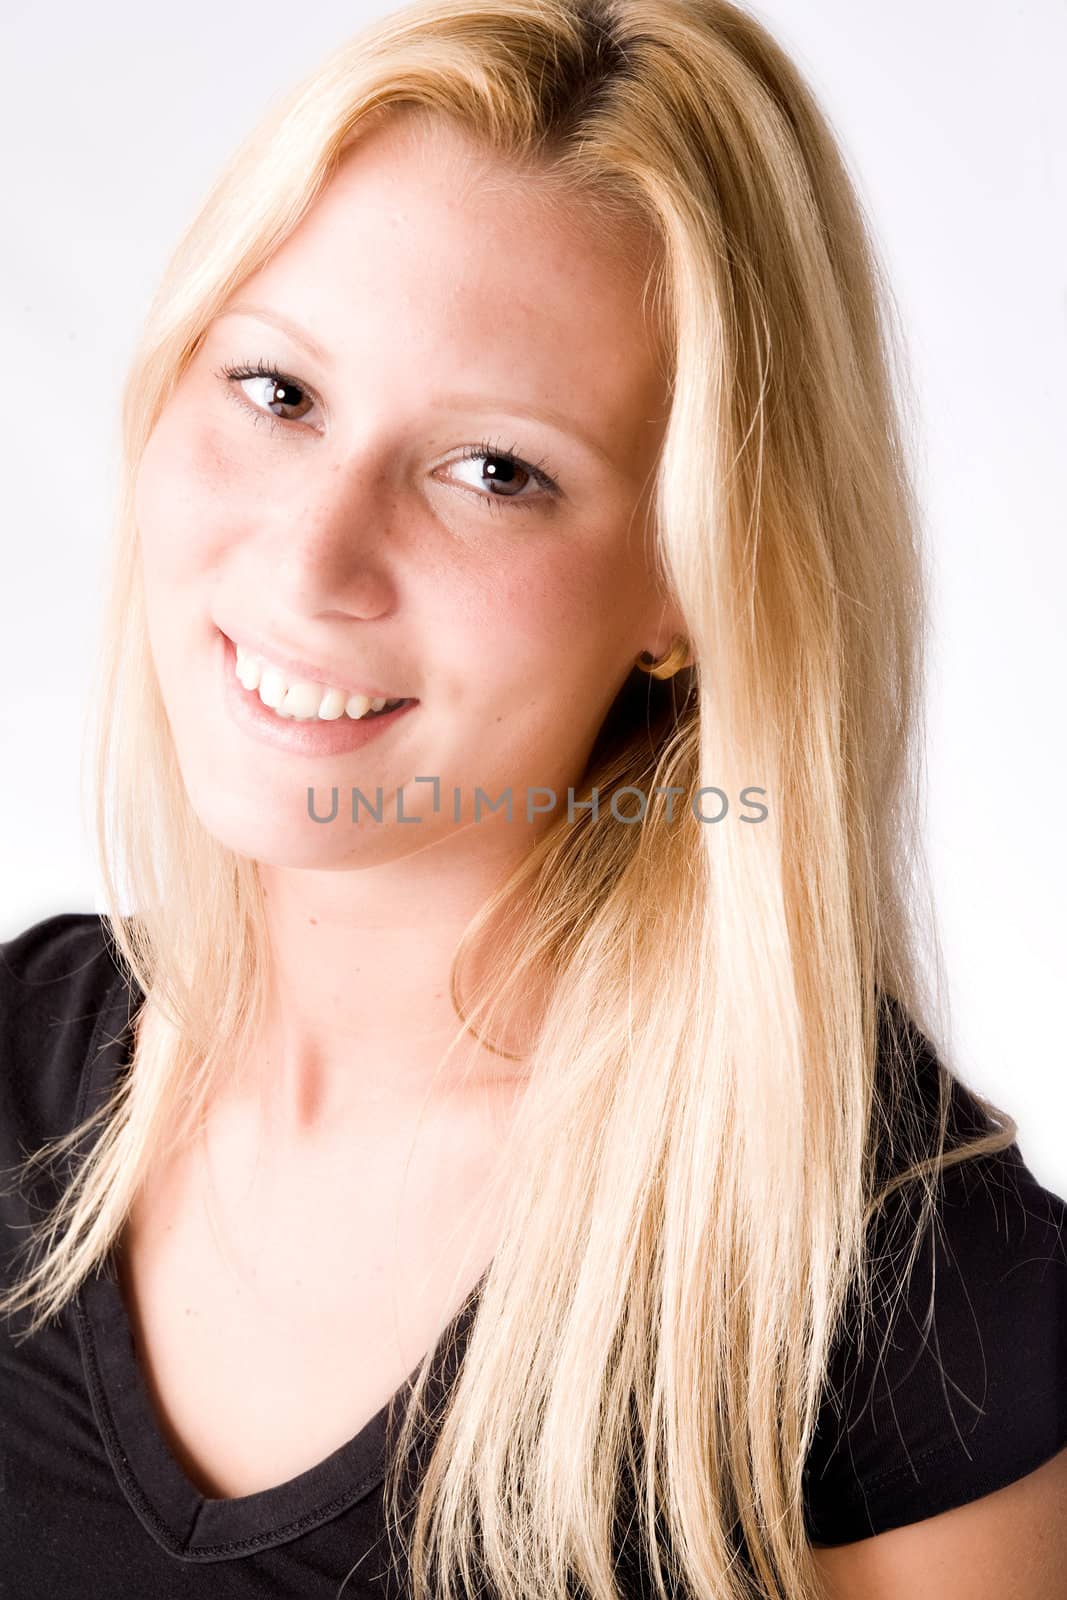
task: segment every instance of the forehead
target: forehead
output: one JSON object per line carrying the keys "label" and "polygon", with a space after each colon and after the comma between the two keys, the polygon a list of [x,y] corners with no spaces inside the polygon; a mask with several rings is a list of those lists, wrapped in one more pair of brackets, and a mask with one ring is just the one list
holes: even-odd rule
{"label": "forehead", "polygon": [[645,303],[646,274],[656,265],[656,242],[638,216],[613,218],[562,189],[548,170],[530,169],[502,159],[444,120],[392,116],[360,138],[295,231],[234,296],[234,301],[266,303],[308,327],[339,364],[369,374],[400,362],[427,374],[445,369],[457,384],[466,380],[496,392],[513,384],[585,397],[591,407],[618,411],[620,423],[631,413],[663,409],[663,350]]}

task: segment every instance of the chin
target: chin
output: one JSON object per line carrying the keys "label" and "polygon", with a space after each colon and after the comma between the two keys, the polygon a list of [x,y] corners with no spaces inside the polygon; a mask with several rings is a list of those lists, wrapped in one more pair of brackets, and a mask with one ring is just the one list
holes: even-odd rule
{"label": "chin", "polygon": [[[340,871],[375,865],[399,858],[425,843],[421,828],[405,828],[402,838],[396,827],[364,821],[352,824],[346,790],[339,786],[337,816],[330,822],[315,822],[308,814],[306,785],[291,785],[291,800],[264,794],[264,787],[249,785],[247,793],[224,790],[216,778],[207,792],[196,786],[187,789],[190,803],[205,831],[222,847],[236,855],[281,870]],[[328,815],[330,804],[329,789],[316,785],[316,801],[321,815]]]}

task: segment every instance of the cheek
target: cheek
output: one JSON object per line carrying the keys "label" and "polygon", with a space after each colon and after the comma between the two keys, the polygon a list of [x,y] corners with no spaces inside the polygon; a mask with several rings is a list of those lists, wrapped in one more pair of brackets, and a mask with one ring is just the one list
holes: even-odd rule
{"label": "cheek", "polygon": [[143,554],[146,582],[179,583],[208,569],[226,544],[227,507],[240,499],[239,474],[206,433],[182,426],[179,417],[163,415],[150,437],[139,467],[134,495],[134,512]]}
{"label": "cheek", "polygon": [[537,752],[537,783],[549,781],[543,774],[556,771],[560,742],[571,752],[563,757],[565,767],[593,734],[603,710],[598,695],[614,674],[632,626],[615,614],[613,584],[618,578],[618,563],[590,545],[578,553],[572,540],[562,541],[550,552],[544,549],[523,562],[511,562],[488,582],[473,575],[450,586],[450,613],[440,612],[441,627],[426,630],[436,658],[434,677],[450,685],[443,698],[463,721],[462,707],[476,707],[483,733],[488,730],[501,755],[500,771],[526,770],[532,752]]}
{"label": "cheek", "polygon": [[616,655],[620,643],[635,633],[635,589],[641,591],[641,579],[623,559],[616,545],[602,534],[584,539],[578,530],[563,545],[507,575],[493,590],[481,621],[483,630],[498,640],[502,672],[515,679],[534,670],[547,682],[554,679],[569,681],[587,671],[595,671]]}
{"label": "cheek", "polygon": [[591,552],[583,552],[572,542],[568,548],[553,550],[507,572],[483,599],[483,625],[505,635],[516,652],[555,655],[562,650],[574,651],[583,635],[591,635],[604,625],[604,598],[610,594],[610,568],[599,562]]}

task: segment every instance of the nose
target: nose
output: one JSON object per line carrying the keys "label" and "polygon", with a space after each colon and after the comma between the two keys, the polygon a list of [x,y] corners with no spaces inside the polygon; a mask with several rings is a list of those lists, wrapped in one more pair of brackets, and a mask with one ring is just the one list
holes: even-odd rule
{"label": "nose", "polygon": [[344,464],[332,464],[303,488],[298,510],[279,520],[257,553],[264,560],[275,603],[295,616],[343,616],[376,619],[390,614],[397,597],[396,542],[390,535],[391,519],[397,515],[397,506],[365,460],[351,460]]}

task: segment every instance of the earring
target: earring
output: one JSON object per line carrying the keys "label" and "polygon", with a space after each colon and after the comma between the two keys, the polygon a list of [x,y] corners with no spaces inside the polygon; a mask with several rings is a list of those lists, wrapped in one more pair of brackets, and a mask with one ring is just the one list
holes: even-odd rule
{"label": "earring", "polygon": [[690,664],[688,641],[680,635],[675,637],[668,652],[657,661],[652,658],[649,652],[644,651],[636,658],[635,665],[641,670],[658,679],[668,679]]}

